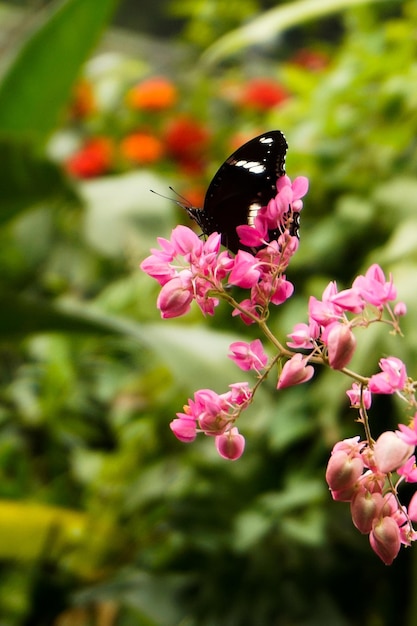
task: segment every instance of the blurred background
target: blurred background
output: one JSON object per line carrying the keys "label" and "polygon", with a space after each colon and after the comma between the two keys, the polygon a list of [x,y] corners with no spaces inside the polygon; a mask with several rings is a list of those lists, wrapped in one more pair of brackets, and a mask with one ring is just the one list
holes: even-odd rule
{"label": "blurred background", "polygon": [[[352,524],[348,505],[332,502],[323,477],[329,453],[336,440],[361,433],[344,393],[350,383],[336,372],[319,371],[312,383],[277,393],[272,378],[238,427],[247,439],[245,455],[234,464],[220,459],[207,437],[187,446],[174,439],[168,424],[197,389],[209,387],[220,393],[243,376],[226,356],[229,342],[257,337],[223,306],[208,320],[195,309],[183,320],[161,321],[155,305],[159,286],[137,268],[159,236],[166,237],[177,223],[191,225],[184,210],[148,190],[167,194],[169,185],[199,207],[211,177],[227,156],[244,141],[267,130],[282,129],[288,141],[287,174],[311,178],[302,217],[300,247],[288,271],[296,296],[271,314],[271,328],[283,342],[295,321],[306,321],[308,296],[319,296],[330,279],[343,288],[374,262],[393,274],[399,297],[409,306],[401,339],[378,327],[362,333],[352,368],[368,376],[375,371],[380,357],[392,354],[405,360],[410,376],[417,379],[417,6],[414,0],[357,1],[160,0],[149,3],[111,0],[20,1],[0,3],[0,270],[0,626],[416,626],[417,553],[414,548],[404,549],[391,567],[384,566]],[[392,397],[383,397],[371,407],[371,425],[374,436],[405,418]]]}

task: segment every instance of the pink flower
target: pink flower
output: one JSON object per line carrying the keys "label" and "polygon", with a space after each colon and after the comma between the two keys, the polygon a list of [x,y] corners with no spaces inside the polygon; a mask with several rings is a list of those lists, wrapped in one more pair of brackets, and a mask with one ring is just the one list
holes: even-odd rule
{"label": "pink flower", "polygon": [[386,304],[389,301],[395,300],[396,296],[396,290],[393,284],[391,275],[389,282],[386,282],[384,272],[376,263],[369,268],[364,276],[358,276],[353,283],[352,288],[357,290],[365,301],[379,308]]}
{"label": "pink flower", "polygon": [[256,339],[250,343],[242,342],[235,342],[230,345],[231,354],[228,355],[242,370],[247,371],[252,369],[258,372],[265,367],[268,361],[268,358],[263,349],[262,342],[258,339]]}
{"label": "pink flower", "polygon": [[[364,489],[370,493],[382,493],[385,483],[386,475],[379,472],[376,468],[372,467],[372,470],[365,471],[359,479],[360,487]],[[367,455],[362,454],[362,458],[364,462],[365,467],[369,467],[370,465],[366,456]],[[369,450],[369,447],[364,451]]]}
{"label": "pink flower", "polygon": [[365,409],[369,409],[371,405],[372,399],[372,395],[368,388],[362,386],[357,383],[353,383],[351,389],[345,392],[349,398],[352,408],[361,408],[362,403]]}
{"label": "pink flower", "polygon": [[283,303],[293,295],[294,289],[294,285],[283,276],[282,277],[278,277],[275,281],[271,282],[270,297],[271,302],[276,305],[279,305]]}
{"label": "pink flower", "polygon": [[376,466],[380,472],[385,473],[394,471],[406,462],[413,453],[414,447],[408,444],[397,436],[396,432],[390,431],[386,431],[379,436],[374,446],[374,458]]}
{"label": "pink flower", "polygon": [[210,412],[209,410],[205,410],[200,416],[198,420],[199,425],[201,430],[208,436],[217,436],[224,433],[228,427],[231,421],[226,411],[221,410],[218,412]]}
{"label": "pink flower", "polygon": [[240,242],[244,245],[250,248],[257,248],[266,244],[267,231],[266,224],[264,227],[262,223],[257,221],[254,226],[244,225],[239,225],[236,229]]}
{"label": "pink flower", "polygon": [[394,307],[394,314],[399,317],[406,315],[407,311],[407,307],[405,303],[403,302],[397,302]]}
{"label": "pink flower", "polygon": [[240,302],[240,305],[244,311],[240,311],[239,309],[234,309],[232,313],[232,317],[241,316],[242,321],[246,324],[250,325],[254,323],[254,321],[250,316],[245,314],[245,311],[250,314],[256,318],[259,318],[259,313],[255,303],[253,303],[250,299],[246,299]]}
{"label": "pink flower", "polygon": [[323,342],[327,345],[329,365],[334,369],[339,370],[343,369],[350,361],[356,349],[356,339],[348,325],[335,323],[326,328],[322,336]]}
{"label": "pink flower", "polygon": [[[273,234],[288,232],[294,219],[292,213],[297,213],[302,210],[303,203],[301,199],[307,192],[308,188],[308,179],[304,177],[298,177],[292,183],[289,177],[285,175],[277,179],[277,195],[268,202],[268,205],[260,208],[257,213],[254,220],[254,224],[237,226],[237,231],[240,241],[245,245],[251,248],[255,248],[264,247]],[[297,246],[295,245],[291,253],[294,253]]]}
{"label": "pink flower", "polygon": [[220,412],[223,408],[223,402],[220,395],[210,389],[202,389],[194,392],[194,399],[188,401],[188,405],[186,408],[186,413],[195,419],[198,420],[201,414],[206,411],[216,414]]}
{"label": "pink flower", "polygon": [[406,462],[403,466],[398,467],[397,472],[400,475],[404,476],[406,482],[413,483],[417,482],[417,475],[416,458],[413,454]]}
{"label": "pink flower", "polygon": [[365,303],[360,294],[358,290],[352,289],[343,290],[336,294],[331,297],[331,302],[339,307],[345,311],[356,313],[362,312],[365,307]]}
{"label": "pink flower", "polygon": [[[286,206],[291,203],[292,210],[297,212],[301,211],[303,205],[301,198],[307,194],[309,185],[308,178],[302,176],[296,177],[292,183],[288,176],[285,175],[279,178],[277,182],[278,198],[279,198],[285,188],[290,188],[291,192],[290,200]],[[285,202],[289,199],[286,197]]]}
{"label": "pink flower", "polygon": [[351,510],[352,520],[355,526],[361,533],[368,534],[372,529],[373,522],[375,518],[379,517],[381,511],[384,504],[384,502],[382,494],[378,492],[372,493],[364,489],[359,489],[354,495],[351,502]]}
{"label": "pink flower", "polygon": [[163,285],[157,300],[157,306],[161,313],[161,317],[165,319],[177,317],[186,314],[190,309],[193,296],[191,286],[189,283],[189,276],[179,275]]}
{"label": "pink flower", "polygon": [[235,427],[223,434],[216,437],[215,442],[216,448],[220,456],[229,460],[236,460],[242,456],[245,446],[245,440],[243,436],[239,434],[238,429]]}
{"label": "pink flower", "polygon": [[[180,419],[194,420],[201,431],[208,436],[218,436],[230,430],[239,414],[251,401],[252,393],[247,382],[230,384],[230,390],[222,394],[218,394],[210,389],[205,389],[199,390],[194,394],[194,398],[188,400],[188,404],[184,408],[184,413],[178,413],[177,416]],[[178,420],[174,420],[172,428],[177,436],[184,436],[184,441],[188,437],[188,430],[184,434],[182,430],[192,425],[188,423],[178,423]]]}
{"label": "pink flower", "polygon": [[417,412],[414,416],[410,421],[409,425],[407,426],[403,424],[398,424],[399,431],[396,431],[398,436],[407,443],[411,444],[415,446],[417,445]]}
{"label": "pink flower", "polygon": [[[192,229],[182,225],[180,225],[173,229],[171,236],[171,243],[175,251],[176,255],[186,256],[191,255],[198,257],[202,254],[204,243]],[[220,244],[220,235],[214,235],[217,239],[217,251],[219,250]]]}
{"label": "pink flower", "polygon": [[187,413],[196,419],[200,428],[206,435],[215,436],[223,433],[230,423],[229,412],[230,404],[229,406],[227,395],[220,395],[209,389],[202,389],[194,393],[194,400],[189,400],[189,404],[186,408]]}
{"label": "pink flower", "polygon": [[372,529],[369,536],[370,544],[373,550],[386,565],[390,565],[397,556],[401,546],[400,530],[397,524],[393,518],[389,516],[385,516],[380,519],[374,520]]}
{"label": "pink flower", "polygon": [[277,229],[277,227],[282,227],[279,229],[284,229],[284,223],[285,217],[292,200],[292,193],[290,187],[284,187],[282,191],[268,202],[267,206],[262,208],[259,212],[255,220],[255,225],[260,232]]}
{"label": "pink flower", "polygon": [[314,340],[318,338],[319,334],[319,327],[317,323],[313,321],[310,325],[303,323],[299,323],[294,326],[293,332],[288,335],[292,341],[286,343],[288,346],[295,349],[305,348],[312,349]]}
{"label": "pink flower", "polygon": [[417,491],[416,491],[411,498],[408,507],[408,514],[411,520],[415,522],[417,522]]}
{"label": "pink flower", "polygon": [[405,523],[399,528],[400,532],[400,535],[401,543],[406,546],[410,546],[412,542],[417,540],[417,532],[415,531],[410,523]]}
{"label": "pink flower", "polygon": [[239,250],[235,258],[234,266],[229,276],[229,283],[244,288],[250,288],[258,282],[261,272],[257,269],[258,261],[253,255],[243,250]]}
{"label": "pink flower", "polygon": [[369,380],[369,390],[374,393],[385,394],[391,394],[398,390],[401,391],[404,387],[407,375],[404,363],[399,359],[395,357],[390,357],[386,358],[382,358],[379,362],[379,365],[383,372],[372,376]]}
{"label": "pink flower", "polygon": [[281,389],[306,382],[311,379],[314,374],[314,370],[313,366],[307,364],[307,359],[301,353],[297,353],[289,360],[283,366],[281,374],[278,380],[277,388]]}
{"label": "pink flower", "polygon": [[349,454],[349,456],[354,457],[354,456],[360,458],[362,453],[362,450],[364,446],[364,442],[360,440],[359,435],[354,437],[350,438],[339,441],[334,445],[332,450],[332,454],[336,452],[341,450]]}
{"label": "pink flower", "polygon": [[197,433],[197,428],[196,421],[192,418],[184,414],[176,414],[180,417],[171,421],[170,427],[175,436],[181,441],[187,443],[194,441],[196,437]]}
{"label": "pink flower", "polygon": [[309,310],[309,319],[314,321],[323,326],[326,326],[331,323],[336,321],[340,321],[342,314],[342,309],[336,304],[332,302],[333,297],[337,294],[337,288],[336,283],[330,282],[323,293],[321,301],[313,296],[310,297],[308,306]]}
{"label": "pink flower", "polygon": [[141,264],[140,268],[147,274],[156,280],[157,280],[160,285],[163,285],[173,278],[177,275],[177,271],[173,268],[164,260],[155,255],[148,256]]}
{"label": "pink flower", "polygon": [[249,387],[249,384],[246,382],[237,382],[229,385],[230,391],[230,401],[238,406],[241,406],[245,404],[249,404],[252,397],[252,391]]}
{"label": "pink flower", "polygon": [[364,465],[361,457],[351,456],[346,452],[342,450],[338,450],[332,454],[329,460],[326,471],[326,480],[331,490],[336,491],[345,490],[353,487],[363,472]]}

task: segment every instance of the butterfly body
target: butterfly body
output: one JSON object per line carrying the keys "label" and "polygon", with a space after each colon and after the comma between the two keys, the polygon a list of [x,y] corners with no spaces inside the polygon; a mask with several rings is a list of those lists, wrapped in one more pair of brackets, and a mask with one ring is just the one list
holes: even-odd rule
{"label": "butterfly body", "polygon": [[[209,235],[214,232],[221,233],[221,243],[232,252],[236,252],[240,249],[248,250],[240,243],[235,227],[245,224],[252,225],[259,209],[267,204],[277,193],[276,182],[279,177],[285,174],[285,158],[287,147],[286,139],[280,130],[270,131],[252,139],[239,148],[223,163],[214,176],[208,188],[205,198],[203,209],[199,209],[192,207],[186,207],[188,213],[199,225],[205,235]],[[270,231],[270,240],[278,237],[279,231]]]}

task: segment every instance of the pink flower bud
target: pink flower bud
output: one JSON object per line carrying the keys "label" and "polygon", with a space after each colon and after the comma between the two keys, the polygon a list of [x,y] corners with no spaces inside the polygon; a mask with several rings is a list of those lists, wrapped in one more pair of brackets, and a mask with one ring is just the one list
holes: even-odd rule
{"label": "pink flower bud", "polygon": [[311,379],[314,374],[314,368],[310,365],[306,365],[307,360],[301,353],[297,353],[288,361],[284,365],[278,381],[277,388],[282,389],[286,387],[303,383]]}
{"label": "pink flower bud", "polygon": [[238,429],[235,427],[229,431],[216,437],[215,442],[216,448],[220,456],[229,460],[237,460],[243,453],[245,446],[245,440],[243,436],[239,434]]}
{"label": "pink flower bud", "polygon": [[359,489],[355,494],[351,502],[351,513],[353,522],[356,528],[363,534],[368,534],[372,529],[373,522],[379,515],[384,503],[383,497],[381,493],[371,493],[363,489]]}
{"label": "pink flower bud", "polygon": [[380,435],[375,444],[374,449],[374,458],[376,466],[380,472],[386,473],[394,471],[406,462],[409,457],[413,454],[414,446],[408,444],[397,436],[396,432],[390,431],[386,431]]}
{"label": "pink flower bud", "polygon": [[405,303],[401,301],[399,302],[397,302],[394,307],[394,314],[399,317],[406,315],[407,311],[407,307]]}
{"label": "pink flower bud", "polygon": [[170,427],[175,436],[181,441],[187,443],[191,442],[195,440],[197,434],[196,429],[196,422],[193,418],[181,417],[171,421]]}
{"label": "pink flower bud", "polygon": [[390,565],[396,557],[401,547],[401,541],[400,530],[393,517],[385,516],[378,520],[374,520],[373,526],[369,536],[370,544],[373,550],[386,565]]}
{"label": "pink flower bud", "polygon": [[161,290],[157,300],[157,306],[161,312],[161,317],[165,319],[177,317],[185,314],[190,310],[190,306],[193,299],[193,295],[191,289],[185,287],[181,277],[177,276],[164,285]]}
{"label": "pink flower bud", "polygon": [[350,361],[356,348],[356,339],[350,328],[344,324],[335,324],[331,326],[326,338],[326,342],[328,350],[328,357],[330,366],[334,369],[339,370],[344,368]]}
{"label": "pink flower bud", "polygon": [[346,452],[340,450],[331,455],[329,460],[326,472],[326,480],[331,490],[334,491],[346,490],[353,486],[357,481],[361,475],[364,467],[362,459],[358,457],[351,458]]}

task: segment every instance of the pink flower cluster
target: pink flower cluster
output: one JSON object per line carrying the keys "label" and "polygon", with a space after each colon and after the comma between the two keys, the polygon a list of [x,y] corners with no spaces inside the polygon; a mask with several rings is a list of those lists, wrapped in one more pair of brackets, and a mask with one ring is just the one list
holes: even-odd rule
{"label": "pink flower cluster", "polygon": [[[413,496],[408,507],[401,505],[397,495],[397,489],[401,481],[417,482],[417,472],[414,451],[417,441],[417,435],[413,419],[410,428],[400,424],[400,432],[387,431],[381,434],[375,443],[364,442],[357,437],[339,442],[334,446],[326,471],[326,479],[334,500],[349,502],[353,523],[361,533],[368,534],[371,547],[385,564],[391,564],[399,552],[401,545],[408,546],[417,539],[417,534],[412,525],[411,521],[417,521],[417,491]],[[393,471],[398,475],[397,485],[393,485]]]}
{"label": "pink flower cluster", "polygon": [[218,452],[224,459],[235,460],[243,454],[245,443],[244,437],[240,434],[234,424],[239,414],[251,402],[252,394],[246,382],[229,385],[230,391],[220,395],[209,389],[198,390],[194,395],[194,399],[189,399],[188,404],[184,406],[184,412],[177,413],[177,418],[171,422],[170,428],[179,440],[187,443],[193,441],[199,431],[206,435],[215,437],[215,444]]}
{"label": "pink flower cluster", "polygon": [[[309,302],[309,323],[297,323],[289,335],[290,341],[286,344],[294,350],[306,349],[311,351],[309,355],[300,361],[298,353],[291,360],[298,361],[299,367],[305,368],[308,361],[318,357],[321,362],[327,362],[332,369],[341,370],[350,362],[356,349],[357,341],[351,329],[357,326],[367,327],[370,323],[381,320],[383,309],[387,308],[392,323],[395,329],[397,323],[395,314],[405,314],[405,304],[399,303],[392,313],[388,303],[396,298],[396,291],[391,278],[387,282],[381,268],[374,263],[365,274],[357,277],[350,288],[339,292],[335,282],[330,282],[325,289],[321,301],[311,295]],[[386,370],[372,378],[369,384],[371,390],[380,393],[391,393],[382,389],[392,388],[399,389],[404,381],[404,372],[400,375],[397,371],[398,366],[391,357]],[[396,374],[392,373],[392,368],[396,369]],[[395,374],[399,375],[398,381]],[[380,362],[384,365],[384,359]]]}
{"label": "pink flower cluster", "polygon": [[[239,304],[234,313],[241,316],[245,323],[253,323],[270,304],[281,304],[293,294],[293,286],[286,278],[284,272],[298,245],[298,238],[289,233],[294,217],[302,208],[301,197],[306,193],[308,186],[307,179],[300,177],[292,182],[286,175],[277,180],[277,196],[270,201],[267,206],[260,209],[252,226],[242,226],[237,228],[242,244],[253,249],[254,254],[240,249],[234,258],[228,251],[220,251],[220,234],[213,233],[204,242],[190,229],[181,225],[174,229],[170,240],[159,238],[160,249],[151,250],[152,254],[142,262],[141,269],[159,282],[162,287],[157,302],[162,318],[173,318],[187,314],[194,300],[204,314],[212,315],[219,302],[219,295],[224,293],[224,283],[250,290],[250,297]],[[266,241],[270,231],[280,233],[277,240]]]}
{"label": "pink flower cluster", "polygon": [[[364,441],[358,437],[335,443],[325,476],[333,499],[350,503],[353,522],[361,533],[368,534],[371,547],[384,563],[391,564],[403,544],[407,546],[417,539],[412,523],[417,521],[417,492],[406,507],[399,502],[398,488],[402,482],[417,483],[415,448],[417,444],[417,412],[407,426],[400,424],[397,431],[384,431],[376,441],[372,438],[368,414],[374,394],[395,394],[415,411],[417,404],[415,393],[417,384],[408,377],[404,363],[395,356],[387,356],[379,360],[380,371],[367,378],[347,368],[356,350],[357,340],[353,331],[358,327],[365,329],[373,323],[382,322],[390,326],[394,333],[400,333],[399,318],[407,312],[403,302],[390,306],[397,296],[391,275],[387,280],[381,267],[375,264],[354,280],[350,288],[339,291],[335,282],[329,282],[320,299],[311,296],[308,305],[308,323],[296,323],[285,347],[267,326],[269,306],[284,303],[293,294],[293,285],[286,279],[285,272],[298,244],[295,228],[308,185],[307,179],[300,177],[291,182],[286,175],[277,180],[277,196],[259,210],[252,223],[239,226],[237,231],[244,250],[240,249],[235,256],[220,248],[220,234],[214,233],[204,241],[188,228],[180,226],[174,229],[170,240],[159,238],[160,249],[154,249],[140,267],[162,285],[157,304],[163,318],[171,318],[187,314],[194,300],[204,314],[213,315],[221,299],[231,304],[234,316],[240,316],[245,324],[255,324],[273,346],[276,355],[269,359],[259,338],[250,342],[238,341],[231,344],[228,355],[241,370],[254,372],[258,380],[252,388],[245,382],[232,384],[226,393],[218,394],[209,389],[198,390],[169,426],[181,442],[193,442],[199,432],[214,438],[217,451],[225,459],[236,460],[244,453],[245,442],[236,425],[238,417],[254,400],[257,390],[276,364],[279,369],[277,386],[279,390],[311,380],[316,365],[328,366],[354,380],[347,393],[351,406],[359,412],[358,421],[366,431]],[[230,285],[249,290],[247,298],[239,302],[233,296]],[[267,240],[272,233],[278,237],[275,241]]]}

